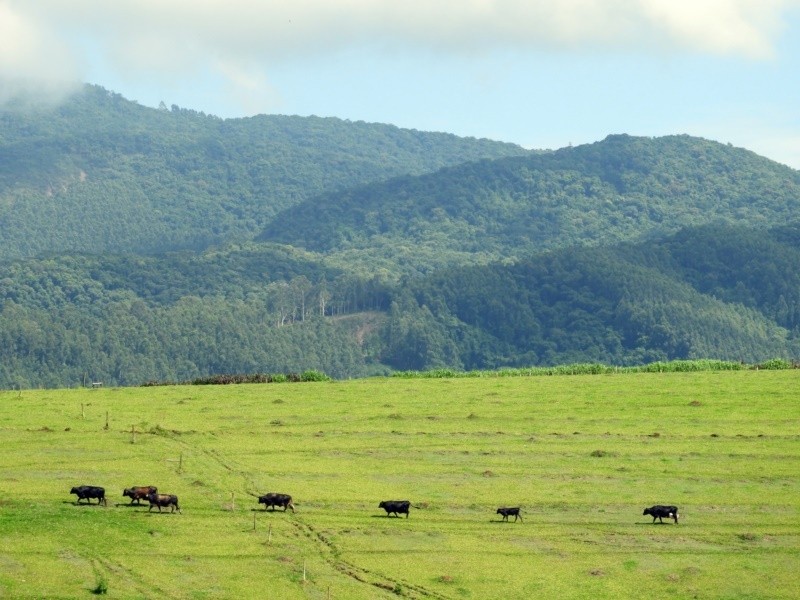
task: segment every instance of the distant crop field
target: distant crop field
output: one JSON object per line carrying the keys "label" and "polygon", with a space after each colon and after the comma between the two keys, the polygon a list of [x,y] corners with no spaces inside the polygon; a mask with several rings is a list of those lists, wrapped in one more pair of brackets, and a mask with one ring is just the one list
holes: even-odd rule
{"label": "distant crop field", "polygon": [[[787,370],[462,379],[374,379],[319,383],[23,391],[0,392],[0,598],[133,598],[492,599],[565,598],[799,598],[800,558],[800,371]],[[123,487],[151,485],[179,497],[182,514],[151,511],[122,497]],[[265,511],[250,494],[291,493],[297,512]],[[107,506],[78,504],[69,489],[82,483],[106,488]],[[654,524],[642,509],[655,504],[679,505],[680,524]],[[411,499],[410,517],[387,517],[379,501]],[[501,522],[500,506],[520,506],[523,522]]]}

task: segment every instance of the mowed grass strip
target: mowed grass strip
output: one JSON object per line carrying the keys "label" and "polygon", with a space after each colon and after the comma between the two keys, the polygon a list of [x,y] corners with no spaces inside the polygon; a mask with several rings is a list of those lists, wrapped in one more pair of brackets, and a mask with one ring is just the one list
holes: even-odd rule
{"label": "mowed grass strip", "polygon": [[[479,379],[376,379],[326,383],[23,391],[0,393],[0,483],[0,596],[73,598],[91,594],[104,580],[109,598],[224,598],[231,597],[336,598],[620,598],[795,598],[800,555],[800,416],[797,371],[748,371]],[[160,492],[178,494],[183,514],[165,514],[130,505],[121,490],[132,485],[157,485]],[[105,486],[109,506],[77,506],[69,488],[83,484]],[[264,511],[249,493],[292,493],[298,512]],[[681,508],[681,524],[652,524],[643,507],[672,502]],[[415,505],[408,518],[388,518],[379,501],[409,498]],[[500,522],[497,506],[521,506],[523,522]]]}

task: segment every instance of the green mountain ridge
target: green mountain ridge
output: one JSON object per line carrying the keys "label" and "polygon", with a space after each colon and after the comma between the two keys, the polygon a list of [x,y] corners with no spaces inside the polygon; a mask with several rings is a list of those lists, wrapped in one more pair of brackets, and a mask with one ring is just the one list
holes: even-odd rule
{"label": "green mountain ridge", "polygon": [[[391,315],[387,339],[395,341],[386,354],[389,365],[417,369],[443,366],[469,369],[508,366],[548,365],[575,362],[603,362],[609,364],[634,364],[670,359],[715,358],[756,362],[777,356],[796,356],[800,350],[800,269],[800,248],[797,225],[764,232],[741,227],[711,226],[688,229],[664,240],[597,248],[570,248],[551,251],[511,265],[494,265],[445,270],[407,285]],[[732,266],[728,255],[748,253],[747,265]],[[785,265],[796,265],[765,284],[764,280]],[[715,282],[705,281],[697,266],[718,276]],[[719,255],[707,251],[714,246],[727,249]]]}
{"label": "green mountain ridge", "polygon": [[270,116],[225,120],[177,107],[150,110],[96,86],[88,86],[63,106],[41,111],[0,110],[0,387],[76,385],[88,378],[114,385],[134,385],[149,381],[182,381],[217,374],[321,370],[335,377],[356,377],[402,370],[442,367],[465,369],[596,361],[619,365],[690,357],[750,361],[800,357],[800,229],[795,218],[800,200],[800,173],[742,149],[684,135],[650,138],[613,135],[598,143],[536,153],[513,145],[334,119]]}
{"label": "green mountain ridge", "polygon": [[[610,364],[638,364],[649,361],[709,357],[750,362],[800,355],[800,272],[800,224],[762,231],[740,226],[708,226],[684,230],[666,239],[597,248],[578,247],[548,251],[517,263],[444,269],[424,278],[406,278],[396,284],[320,267],[325,259],[278,246],[253,244],[212,250],[196,255],[181,253],[146,258],[78,256],[16,261],[0,268],[0,387],[76,384],[85,376],[111,384],[133,385],[152,380],[181,381],[217,373],[278,372],[318,369],[337,377],[356,377],[398,369],[456,368],[467,369],[598,361]],[[733,266],[728,256],[747,255],[747,265]],[[175,272],[185,272],[184,279],[171,284]],[[701,272],[717,273],[714,281],[702,277]],[[764,278],[780,273],[766,287]]]}
{"label": "green mountain ridge", "polygon": [[211,245],[249,240],[266,226],[278,212],[325,191],[342,189],[403,174],[418,174],[466,161],[530,153],[513,144],[401,129],[393,126],[315,117],[269,116],[225,120],[173,106],[171,110],[146,108],[98,86],[88,86],[59,107],[32,111],[5,105],[0,114],[0,260],[61,252],[116,253],[155,253],[186,249],[201,250]]}
{"label": "green mountain ridge", "polygon": [[800,209],[800,173],[748,151],[691,136],[670,136],[653,139],[616,135],[597,143],[540,154],[463,164],[420,176],[408,176],[317,197],[284,211],[258,238],[328,253],[346,252],[351,259],[363,251],[364,258],[390,253],[394,247],[410,244],[433,251],[434,267],[468,263],[461,255],[482,254],[497,260],[508,257],[519,258],[548,248],[604,244],[671,234],[682,228],[716,222],[743,223],[762,228],[791,221]]}

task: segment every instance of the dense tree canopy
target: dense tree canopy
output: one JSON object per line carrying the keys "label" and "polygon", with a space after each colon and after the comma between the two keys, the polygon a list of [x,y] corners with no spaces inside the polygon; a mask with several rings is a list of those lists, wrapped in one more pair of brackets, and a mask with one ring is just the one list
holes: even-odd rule
{"label": "dense tree canopy", "polygon": [[117,384],[136,384],[152,380],[182,381],[217,373],[280,372],[316,369],[337,377],[441,367],[467,369],[596,361],[611,364],[637,364],[658,360],[713,358],[759,362],[774,357],[800,357],[800,224],[763,231],[720,225],[683,230],[665,239],[597,248],[576,247],[549,251],[515,263],[442,269],[424,278],[408,277],[399,281],[344,272],[326,265],[322,256],[273,245],[248,244],[210,250],[200,254],[183,253],[144,257],[79,255],[15,261],[0,267],[0,386],[77,384],[86,376]]}
{"label": "dense tree canopy", "polygon": [[419,174],[466,161],[530,153],[516,145],[330,118],[269,116],[225,120],[173,106],[171,110],[148,109],[97,86],[86,86],[83,91],[54,109],[0,106],[0,259],[33,256],[48,252],[149,253],[186,249],[199,250],[215,244],[252,239],[280,211],[323,192],[341,189],[402,174]]}
{"label": "dense tree canopy", "polygon": [[667,235],[685,227],[720,222],[763,228],[788,222],[800,212],[800,173],[741,149],[687,136],[673,136],[654,139],[612,135],[602,142],[545,153],[458,165],[420,176],[407,176],[316,197],[282,212],[259,237],[332,254],[342,253],[369,263],[377,256],[391,256],[413,245],[418,256],[417,267],[422,269],[511,258],[518,259],[548,248],[604,244]]}
{"label": "dense tree canopy", "polygon": [[179,108],[148,109],[98,87],[89,86],[60,107],[27,111],[11,106],[0,109],[0,387],[77,385],[87,378],[120,385],[186,380],[218,374],[302,372],[313,368],[336,377],[436,368],[466,369],[597,361],[612,364],[635,364],[657,360],[709,358],[756,362],[775,357],[800,358],[800,181],[798,172],[741,149],[687,136],[656,138],[611,136],[599,143],[551,152],[532,152],[513,145],[332,119],[268,116],[226,120]]}
{"label": "dense tree canopy", "polygon": [[[402,347],[429,347],[421,341],[436,339],[437,355],[427,357],[427,367],[445,365],[460,368],[537,365],[593,361],[615,364],[634,364],[647,361],[714,357],[728,360],[761,361],[774,356],[800,355],[800,329],[796,318],[800,310],[800,248],[797,224],[768,232],[756,232],[744,227],[712,226],[685,230],[665,240],[600,248],[572,248],[552,251],[512,265],[494,265],[444,270],[404,287],[406,310],[390,312],[386,336],[391,341],[391,333],[410,319],[429,324]],[[386,361],[400,369],[416,368],[389,346]]]}

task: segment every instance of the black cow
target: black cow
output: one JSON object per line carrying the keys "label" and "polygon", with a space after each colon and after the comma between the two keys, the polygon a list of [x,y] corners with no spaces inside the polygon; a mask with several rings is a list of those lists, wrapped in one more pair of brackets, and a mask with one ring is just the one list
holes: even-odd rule
{"label": "black cow", "polygon": [[504,521],[508,521],[509,516],[515,516],[515,523],[518,519],[522,522],[522,518],[520,514],[520,507],[502,507],[497,509],[496,514],[502,515]]}
{"label": "black cow", "polygon": [[149,493],[147,497],[150,504],[149,513],[155,505],[158,507],[159,512],[161,512],[162,507],[167,507],[171,506],[171,512],[177,511],[182,514],[178,502],[178,498],[176,495],[168,494]]}
{"label": "black cow", "polygon": [[673,518],[675,523],[677,524],[679,519],[678,508],[677,506],[667,505],[657,505],[644,509],[643,515],[652,515],[654,524],[657,518],[663,524],[663,517],[669,518]]}
{"label": "black cow", "polygon": [[258,504],[264,504],[264,510],[267,510],[268,507],[272,507],[273,512],[275,506],[282,506],[285,513],[287,508],[291,508],[294,513],[295,511],[291,496],[287,494],[277,493],[268,493],[258,497]]}
{"label": "black cow", "polygon": [[405,513],[407,519],[409,515],[409,509],[411,505],[410,501],[406,500],[395,501],[381,501],[378,508],[383,508],[387,513],[388,518],[393,512],[398,518],[401,513]]}
{"label": "black cow", "polygon": [[86,499],[87,503],[91,504],[90,499],[95,498],[98,500],[98,504],[102,503],[102,504],[107,505],[104,487],[81,485],[70,489],[70,494],[76,494],[78,498],[77,503],[80,503],[81,499]]}
{"label": "black cow", "polygon": [[136,486],[138,487],[126,488],[123,492],[123,497],[130,497],[131,501],[130,504],[136,503],[141,505],[141,500],[147,498],[152,493],[157,493],[157,487],[153,486]]}

